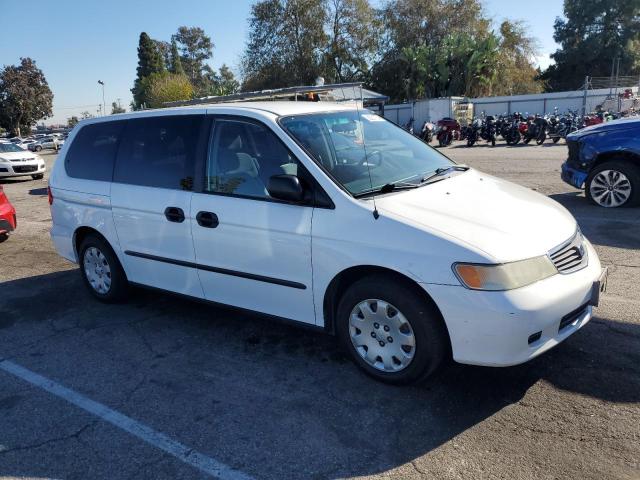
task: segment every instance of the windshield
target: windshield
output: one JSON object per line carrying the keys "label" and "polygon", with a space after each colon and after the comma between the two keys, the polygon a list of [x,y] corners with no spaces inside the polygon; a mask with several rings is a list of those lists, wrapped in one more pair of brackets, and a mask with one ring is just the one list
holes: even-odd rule
{"label": "windshield", "polygon": [[360,114],[356,110],[283,117],[279,123],[288,133],[311,153],[317,162],[323,166],[332,176],[354,196],[379,189],[386,185],[405,181],[418,182],[423,176],[440,168],[452,166],[453,162],[414,136],[381,117],[367,110]]}
{"label": "windshield", "polygon": [[0,143],[0,153],[5,153],[20,152],[24,153],[24,150],[17,146],[17,145],[10,143]]}

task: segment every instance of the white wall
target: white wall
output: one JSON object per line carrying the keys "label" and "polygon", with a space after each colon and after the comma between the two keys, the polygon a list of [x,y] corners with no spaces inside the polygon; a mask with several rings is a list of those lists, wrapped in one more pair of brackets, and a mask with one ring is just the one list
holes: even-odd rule
{"label": "white wall", "polygon": [[[488,115],[498,115],[516,112],[534,114],[542,114],[553,113],[556,106],[561,114],[569,110],[582,112],[584,91],[568,91],[527,95],[488,97],[469,99],[474,105],[474,114],[478,117],[483,111]],[[420,128],[425,120],[436,122],[445,116],[453,116],[453,106],[456,101],[463,100],[459,97],[429,99],[415,101],[412,108],[411,103],[396,105],[386,105],[384,117],[400,125],[405,125],[414,113],[414,128]],[[609,89],[601,89],[597,90],[589,90],[587,94],[586,111],[591,112],[595,110],[596,106],[602,104],[609,94]],[[638,87],[626,87],[632,89],[634,94],[638,95]],[[617,92],[621,92],[626,88],[619,88]]]}

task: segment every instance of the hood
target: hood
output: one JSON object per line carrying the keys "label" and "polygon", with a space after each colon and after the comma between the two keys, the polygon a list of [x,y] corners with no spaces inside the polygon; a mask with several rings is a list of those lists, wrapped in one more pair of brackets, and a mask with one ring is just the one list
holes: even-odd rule
{"label": "hood", "polygon": [[620,131],[627,129],[635,129],[640,128],[640,119],[636,117],[632,117],[630,118],[625,118],[602,123],[581,129],[568,135],[569,140],[573,140],[578,139],[587,135],[606,132],[612,130]]}
{"label": "hood", "polygon": [[26,151],[21,152],[5,152],[7,153],[0,152],[0,159],[5,161],[20,160],[24,159],[25,160],[37,160],[33,153]]}
{"label": "hood", "polygon": [[407,223],[444,238],[452,237],[465,244],[479,250],[496,263],[514,261],[542,255],[570,238],[575,232],[577,224],[572,215],[561,205],[545,196],[523,187],[471,169],[465,172],[456,174],[444,180],[415,189],[397,192],[376,198],[376,205],[380,214],[389,213]]}

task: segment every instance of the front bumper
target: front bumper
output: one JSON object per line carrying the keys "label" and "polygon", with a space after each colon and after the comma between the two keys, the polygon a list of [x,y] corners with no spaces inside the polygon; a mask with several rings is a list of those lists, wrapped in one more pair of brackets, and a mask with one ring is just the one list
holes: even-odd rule
{"label": "front bumper", "polygon": [[582,189],[589,173],[578,170],[567,165],[566,161],[561,167],[561,179],[565,182],[577,188]]}
{"label": "front bumper", "polygon": [[18,162],[4,163],[0,164],[0,178],[34,175],[43,173],[47,170],[44,161]]}
{"label": "front bumper", "polygon": [[592,318],[595,288],[600,288],[602,269],[596,253],[590,243],[586,242],[588,252],[589,264],[579,271],[564,275],[559,274],[525,287],[503,292],[496,292],[469,290],[461,286],[427,284],[422,286],[431,296],[441,311],[449,332],[454,360],[461,363],[491,366],[509,366],[526,362],[555,346],[584,326]]}

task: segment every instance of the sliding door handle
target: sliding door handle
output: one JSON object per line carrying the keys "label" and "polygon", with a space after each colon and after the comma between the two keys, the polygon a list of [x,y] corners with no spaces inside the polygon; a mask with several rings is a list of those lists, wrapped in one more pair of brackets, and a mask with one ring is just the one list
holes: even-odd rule
{"label": "sliding door handle", "polygon": [[185,219],[184,211],[180,208],[176,207],[167,207],[164,212],[165,216],[168,221],[178,223],[182,223]]}

